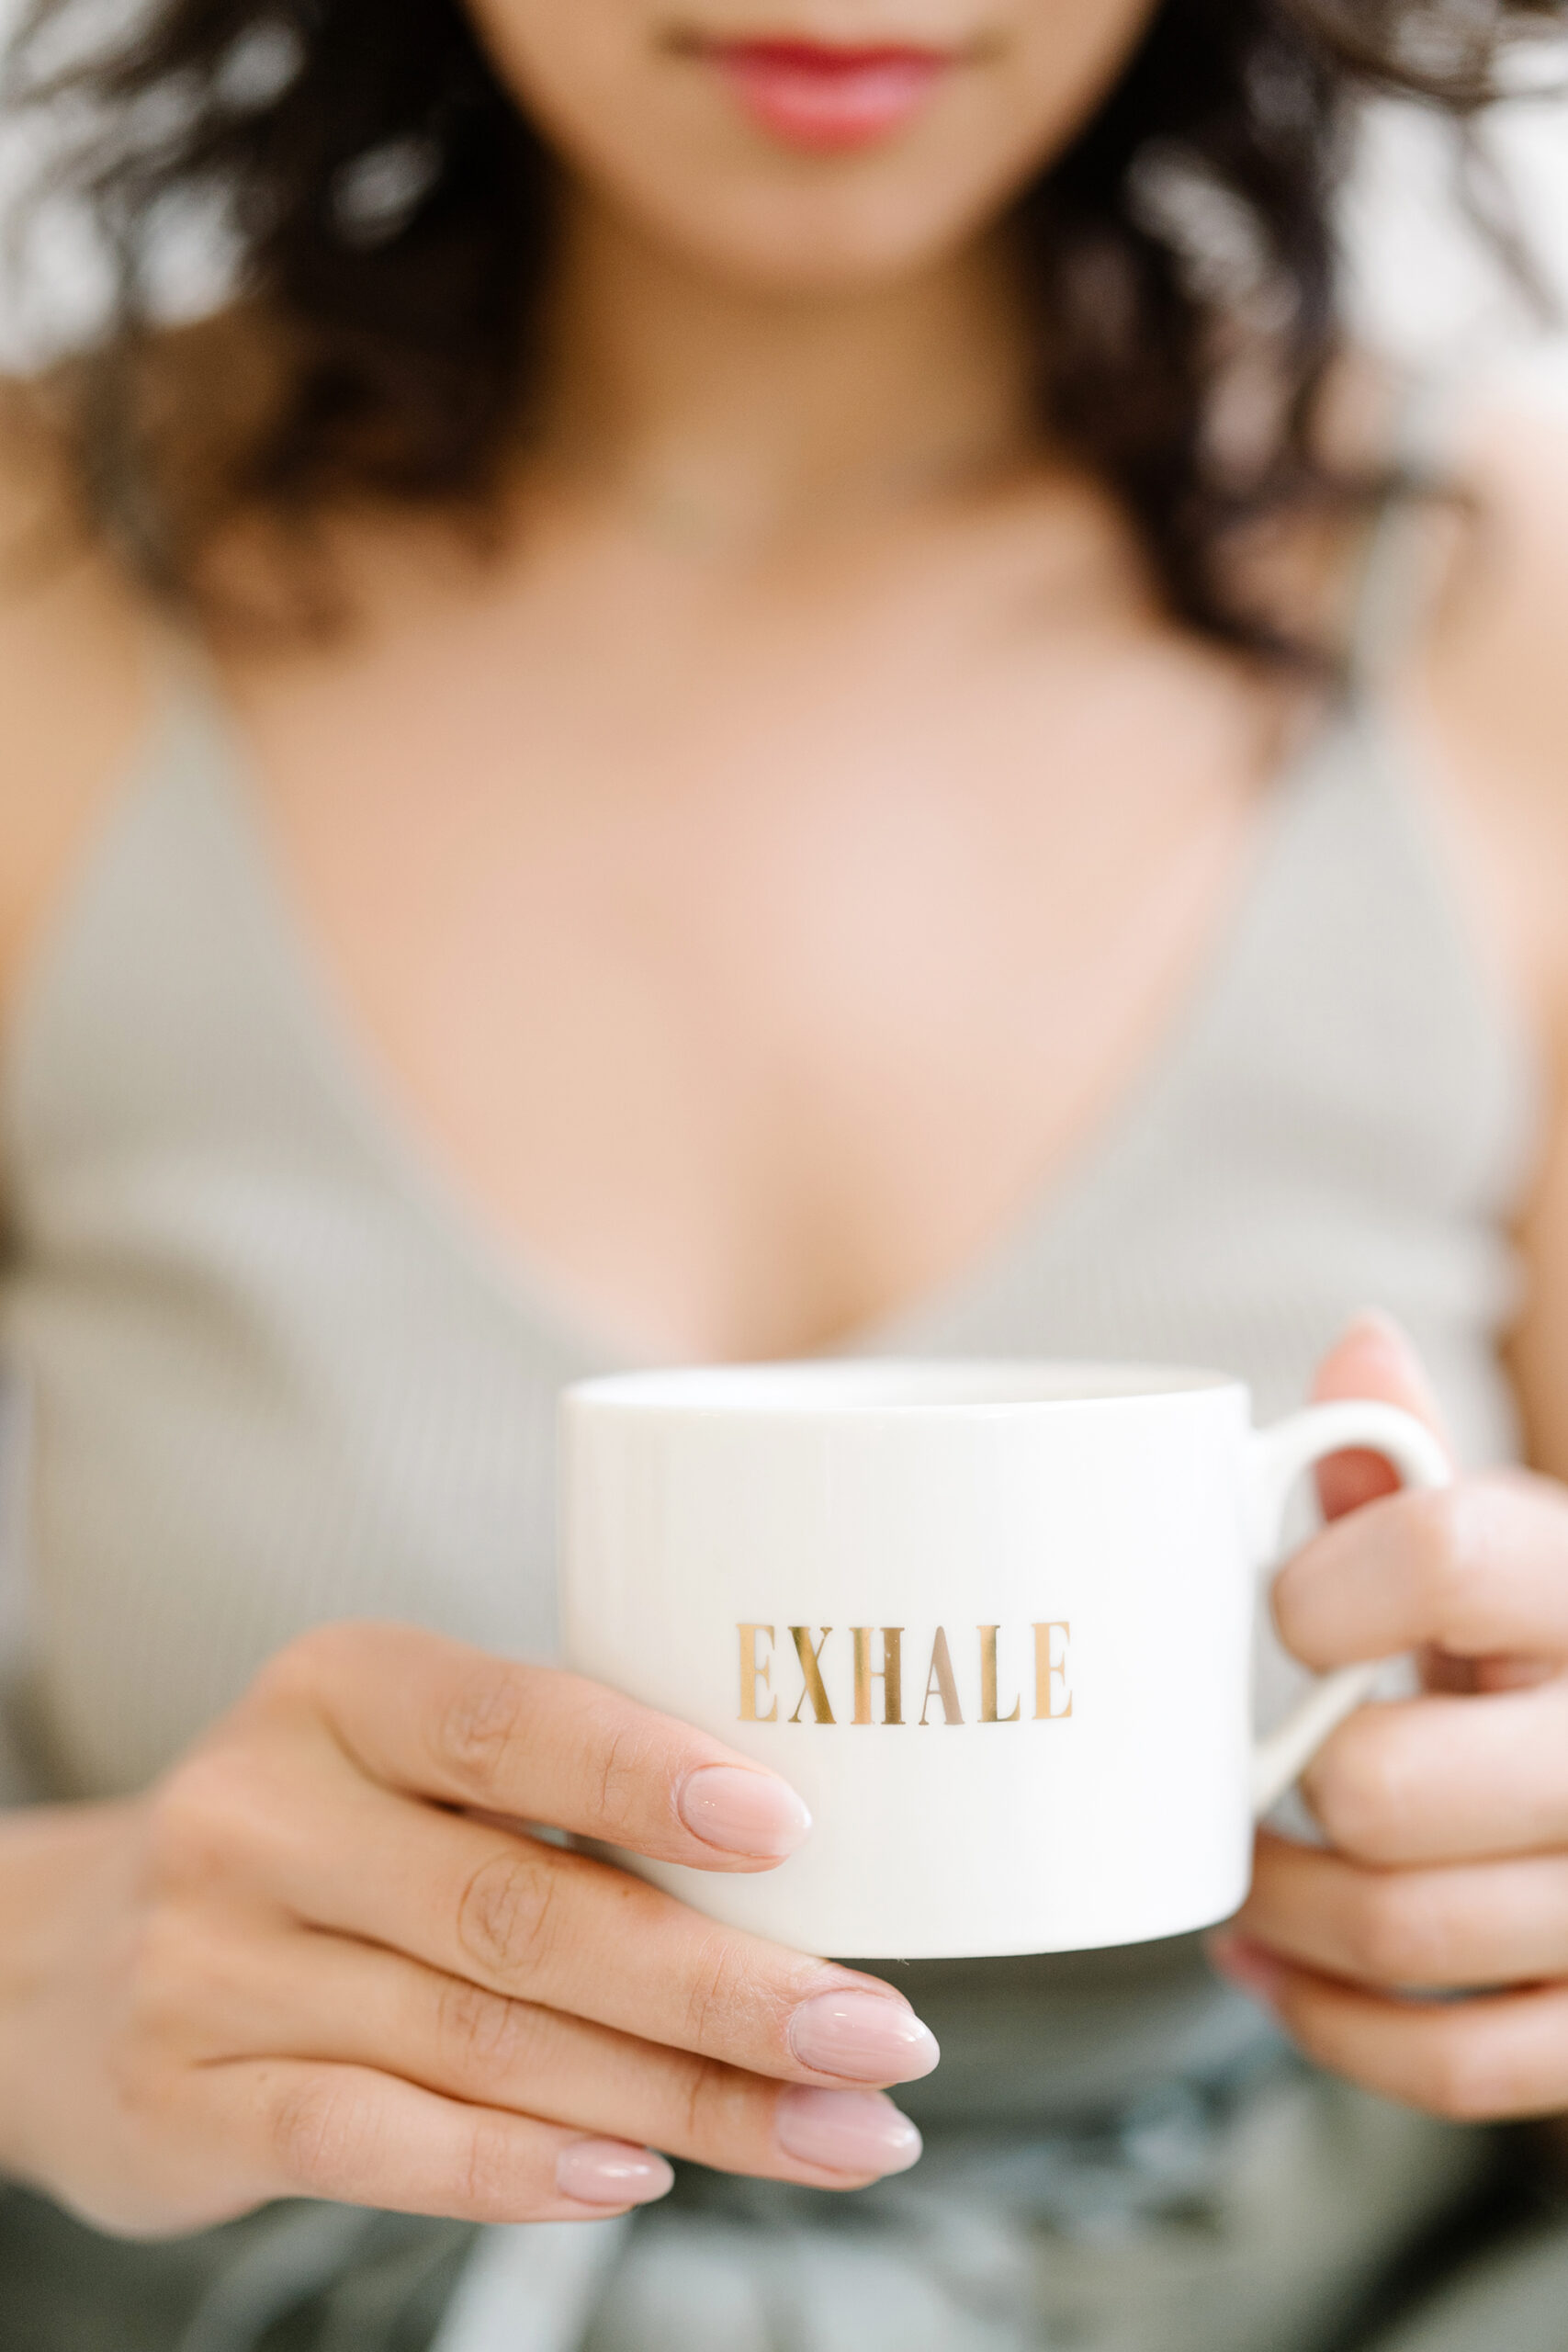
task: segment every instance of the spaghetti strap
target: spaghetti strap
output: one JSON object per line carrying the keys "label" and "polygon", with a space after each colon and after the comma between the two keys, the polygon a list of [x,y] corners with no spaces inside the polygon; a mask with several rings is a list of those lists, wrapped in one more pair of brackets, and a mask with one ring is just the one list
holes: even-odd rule
{"label": "spaghetti strap", "polygon": [[148,662],[158,703],[167,719],[223,730],[227,717],[227,699],[212,654],[195,632],[163,616],[154,619],[150,633]]}
{"label": "spaghetti strap", "polygon": [[1359,704],[1377,701],[1420,639],[1436,594],[1438,567],[1432,561],[1431,505],[1449,488],[1447,462],[1453,446],[1456,412],[1463,388],[1455,379],[1424,377],[1403,388],[1388,453],[1400,481],[1382,501],[1363,543],[1352,601],[1348,643],[1348,684],[1351,700]]}

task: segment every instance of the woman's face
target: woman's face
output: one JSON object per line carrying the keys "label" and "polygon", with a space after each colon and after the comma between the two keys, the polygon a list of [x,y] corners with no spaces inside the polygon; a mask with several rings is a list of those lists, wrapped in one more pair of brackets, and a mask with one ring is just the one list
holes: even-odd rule
{"label": "woman's face", "polygon": [[739,282],[800,291],[852,288],[901,275],[951,250],[988,220],[1073,134],[1110,87],[1156,8],[1156,0],[468,0],[469,9],[505,82],[579,181],[658,241]]}

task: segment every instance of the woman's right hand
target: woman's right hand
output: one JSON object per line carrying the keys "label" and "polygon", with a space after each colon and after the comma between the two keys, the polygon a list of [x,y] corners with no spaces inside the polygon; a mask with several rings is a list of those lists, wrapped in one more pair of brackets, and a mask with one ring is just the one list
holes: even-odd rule
{"label": "woman's right hand", "polygon": [[688,1727],[569,1674],[517,1666],[412,1628],[351,1623],[303,1636],[267,1668],[243,1701],[142,1799],[12,1817],[0,1831],[0,2171],[38,2186],[101,2228],[134,2234],[194,2231],[278,2197],[305,2196],[491,2222],[597,2218],[664,2194],[672,2176],[654,2147],[728,2170],[840,2189],[913,2163],[919,2136],[876,2087],[928,2073],[937,2047],[899,1994],[879,1981],[719,1927],[631,1875],[504,1825],[541,1821],[656,1858],[720,1871],[768,1869],[802,1840],[809,1817],[782,1781]]}

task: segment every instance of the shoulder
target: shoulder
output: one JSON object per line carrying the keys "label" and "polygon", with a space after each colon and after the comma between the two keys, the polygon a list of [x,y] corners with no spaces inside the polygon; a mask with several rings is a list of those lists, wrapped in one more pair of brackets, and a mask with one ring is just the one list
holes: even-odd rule
{"label": "shoulder", "polygon": [[1517,1227],[1527,1275],[1521,1312],[1509,1340],[1508,1357],[1532,1463],[1560,1477],[1568,1476],[1568,404],[1493,400],[1476,407],[1461,442],[1462,476],[1472,503],[1420,664],[1419,692],[1436,727],[1441,777],[1450,786],[1474,883],[1487,893],[1500,961],[1510,967],[1535,1020],[1545,1086],[1536,1170]]}
{"label": "shoulder", "polygon": [[0,380],[0,1007],[80,842],[87,834],[145,720],[148,697],[147,623],[136,599],[79,523],[67,464],[35,387]]}
{"label": "shoulder", "polygon": [[1527,788],[1532,780],[1568,806],[1568,405],[1493,397],[1470,413],[1462,429],[1457,459],[1460,490],[1467,503],[1443,596],[1436,613],[1427,653],[1432,685],[1455,725],[1483,740],[1489,755]]}
{"label": "shoulder", "polygon": [[1436,531],[1445,544],[1439,568],[1440,586],[1402,693],[1414,726],[1433,750],[1434,786],[1475,856],[1480,887],[1493,895],[1493,920],[1537,1010],[1568,1034],[1568,405],[1498,393],[1478,400],[1465,414],[1450,446],[1457,500]]}

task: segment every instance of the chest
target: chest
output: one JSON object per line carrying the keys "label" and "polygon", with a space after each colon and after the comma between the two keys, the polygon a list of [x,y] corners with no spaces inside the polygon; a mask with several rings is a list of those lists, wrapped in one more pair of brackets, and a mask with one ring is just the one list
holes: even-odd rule
{"label": "chest", "polygon": [[515,1244],[597,1326],[664,1356],[795,1352],[873,1320],[978,1255],[1153,1053],[1239,888],[1280,718],[1224,669],[1145,631],[1056,619],[1031,628],[1001,605],[884,586],[877,596],[769,598],[730,612],[705,596],[659,598],[602,576],[475,608],[463,627],[393,640],[246,695],[242,705],[281,880],[329,985],[426,1144]]}
{"label": "chest", "polygon": [[[527,1655],[550,1656],[554,1420],[561,1381],[624,1360],[604,1317],[545,1295],[534,1228],[476,1228],[448,1130],[409,1148],[417,1102],[366,1089],[366,1006],[324,1001],[326,933],[304,965],[220,741],[200,727],[124,802],[36,970],[13,1040],[6,1089],[11,1249],[0,1294],[0,1338],[35,1400],[31,1511],[46,1714],[72,1790],[134,1787],[236,1695],[265,1656],[325,1616],[389,1615]],[[1377,1299],[1413,1332],[1470,1457],[1495,1456],[1510,1437],[1495,1340],[1516,1296],[1505,1227],[1531,1143],[1525,1069],[1398,802],[1356,739],[1340,738],[1283,789],[1224,941],[1152,1061],[1061,1169],[911,1307],[857,1340],[918,1355],[1054,1355],[1218,1363],[1246,1374],[1265,1418],[1299,1403],[1314,1363],[1357,1305]],[[579,1171],[604,1179],[567,1238],[614,1239],[644,1193],[642,1161],[630,1147]],[[670,1219],[693,1291],[718,1261],[694,1219]],[[802,1292],[818,1260],[798,1246],[782,1271]],[[746,1238],[761,1261],[768,1222],[753,1210]],[[448,1153],[447,1182],[430,1182],[434,1148]]]}

